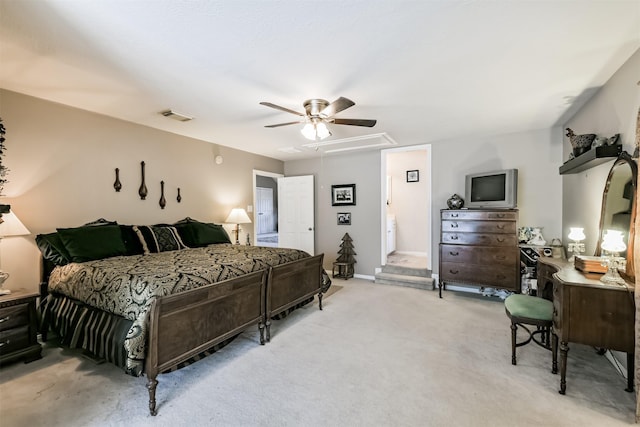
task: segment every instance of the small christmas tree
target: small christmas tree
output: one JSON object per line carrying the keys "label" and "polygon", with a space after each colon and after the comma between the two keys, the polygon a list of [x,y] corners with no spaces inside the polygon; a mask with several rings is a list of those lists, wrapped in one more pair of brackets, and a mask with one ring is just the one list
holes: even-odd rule
{"label": "small christmas tree", "polygon": [[345,234],[342,239],[342,243],[340,245],[340,249],[338,252],[339,255],[336,262],[344,265],[338,265],[338,271],[337,275],[334,270],[334,277],[338,277],[347,278],[353,277],[354,273],[354,268],[353,264],[357,262],[354,257],[355,253],[352,240],[348,233]]}

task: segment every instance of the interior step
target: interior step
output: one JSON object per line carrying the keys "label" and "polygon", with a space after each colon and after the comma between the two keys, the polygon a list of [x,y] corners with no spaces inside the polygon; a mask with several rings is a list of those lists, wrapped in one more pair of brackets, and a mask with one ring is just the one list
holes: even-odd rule
{"label": "interior step", "polygon": [[426,268],[419,268],[407,267],[396,265],[387,264],[382,267],[382,272],[385,273],[397,275],[413,276],[422,277],[431,277],[431,271]]}
{"label": "interior step", "polygon": [[430,290],[434,290],[434,279],[430,277],[427,277],[412,275],[394,274],[385,272],[380,272],[375,275],[375,283],[389,285],[411,287],[421,289]]}

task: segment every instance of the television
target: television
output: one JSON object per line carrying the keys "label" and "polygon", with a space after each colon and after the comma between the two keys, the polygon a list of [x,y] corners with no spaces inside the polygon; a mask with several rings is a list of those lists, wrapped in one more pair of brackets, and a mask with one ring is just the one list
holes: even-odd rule
{"label": "television", "polygon": [[518,169],[507,169],[505,170],[493,171],[489,172],[468,174],[465,180],[465,207],[473,209],[490,208],[501,208],[508,209],[517,207],[517,195],[518,173]]}

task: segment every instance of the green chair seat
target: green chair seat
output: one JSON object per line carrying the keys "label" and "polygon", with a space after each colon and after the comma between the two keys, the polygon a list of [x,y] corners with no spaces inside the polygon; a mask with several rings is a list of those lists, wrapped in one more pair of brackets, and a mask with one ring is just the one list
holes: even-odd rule
{"label": "green chair seat", "polygon": [[504,304],[507,311],[512,317],[542,321],[551,321],[553,316],[553,304],[551,301],[538,297],[520,294],[513,294],[505,299]]}

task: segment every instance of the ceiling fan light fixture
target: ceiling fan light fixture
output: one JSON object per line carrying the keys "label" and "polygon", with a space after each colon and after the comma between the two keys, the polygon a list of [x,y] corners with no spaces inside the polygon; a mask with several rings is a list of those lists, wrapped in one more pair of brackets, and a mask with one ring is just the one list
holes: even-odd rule
{"label": "ceiling fan light fixture", "polygon": [[319,139],[324,139],[331,135],[331,134],[327,127],[325,123],[321,122],[316,124],[316,134]]}
{"label": "ceiling fan light fixture", "polygon": [[311,123],[306,123],[304,127],[301,130],[302,135],[307,139],[315,141],[316,137],[316,130],[313,124]]}
{"label": "ceiling fan light fixture", "polygon": [[332,135],[324,122],[313,121],[311,122],[307,122],[301,130],[302,135],[307,139],[314,141],[324,139]]}

